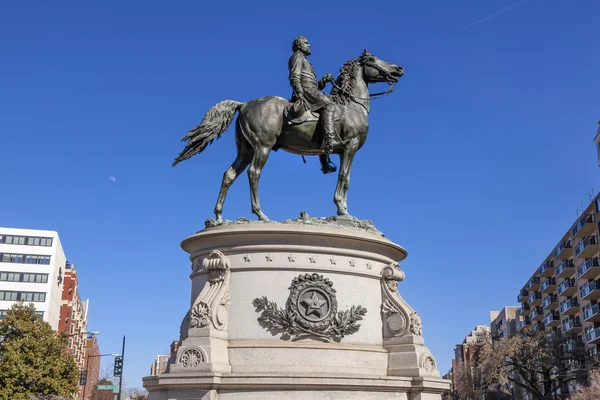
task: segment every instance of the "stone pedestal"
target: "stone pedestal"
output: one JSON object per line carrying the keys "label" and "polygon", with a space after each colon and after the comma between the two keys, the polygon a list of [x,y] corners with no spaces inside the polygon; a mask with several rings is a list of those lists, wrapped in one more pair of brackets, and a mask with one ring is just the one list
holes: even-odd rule
{"label": "stone pedestal", "polygon": [[192,261],[192,287],[191,306],[182,323],[180,342],[175,361],[163,375],[144,378],[144,385],[150,394],[150,400],[235,399],[375,399],[440,400],[440,393],[449,389],[449,382],[441,379],[433,356],[424,345],[420,317],[400,296],[396,286],[405,277],[398,264],[407,255],[403,248],[385,238],[368,224],[356,220],[316,219],[306,218],[286,223],[241,222],[210,227],[184,240],[182,246]]}

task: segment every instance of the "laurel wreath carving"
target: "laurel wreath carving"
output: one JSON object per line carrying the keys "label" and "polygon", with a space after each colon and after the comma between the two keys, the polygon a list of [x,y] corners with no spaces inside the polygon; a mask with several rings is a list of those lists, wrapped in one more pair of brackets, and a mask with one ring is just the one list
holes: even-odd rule
{"label": "laurel wreath carving", "polygon": [[[333,284],[328,280],[317,274],[304,274],[294,279],[290,288],[291,292],[285,309],[279,308],[277,304],[265,297],[253,299],[253,304],[257,312],[261,313],[257,320],[261,326],[274,334],[285,333],[294,339],[310,336],[316,336],[326,340],[338,341],[348,335],[356,333],[360,327],[358,321],[362,320],[367,311],[365,307],[358,305],[344,311],[337,311],[337,303],[335,299],[335,291],[331,288]],[[299,293],[303,290],[311,287],[326,290],[331,306],[331,313],[327,318],[317,323],[312,322],[303,317],[298,310],[297,303]]]}

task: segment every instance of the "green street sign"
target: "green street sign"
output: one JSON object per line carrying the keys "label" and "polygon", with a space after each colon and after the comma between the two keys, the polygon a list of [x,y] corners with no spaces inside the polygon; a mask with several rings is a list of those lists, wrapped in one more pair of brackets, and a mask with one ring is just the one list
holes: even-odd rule
{"label": "green street sign", "polygon": [[116,393],[117,391],[118,393],[118,385],[98,385],[98,390],[111,390]]}

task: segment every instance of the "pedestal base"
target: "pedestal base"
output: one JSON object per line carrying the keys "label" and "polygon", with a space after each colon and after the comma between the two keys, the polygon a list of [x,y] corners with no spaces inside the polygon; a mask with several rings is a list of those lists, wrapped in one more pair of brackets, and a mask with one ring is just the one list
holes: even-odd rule
{"label": "pedestal base", "polygon": [[210,227],[187,239],[181,244],[192,260],[192,305],[182,324],[179,348],[166,373],[143,379],[151,400],[234,399],[378,399],[439,400],[441,393],[449,389],[449,381],[441,380],[434,358],[424,345],[420,317],[400,296],[396,285],[405,278],[396,261],[406,258],[406,250],[385,238],[366,222],[340,226],[333,220],[304,220],[285,223],[240,223]]}

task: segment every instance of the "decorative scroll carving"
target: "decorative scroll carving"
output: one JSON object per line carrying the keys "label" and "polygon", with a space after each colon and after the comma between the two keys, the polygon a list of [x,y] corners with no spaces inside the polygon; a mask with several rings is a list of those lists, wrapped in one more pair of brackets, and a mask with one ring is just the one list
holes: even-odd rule
{"label": "decorative scroll carving", "polygon": [[393,263],[384,267],[382,271],[381,287],[382,291],[382,306],[381,310],[384,324],[384,337],[403,336],[407,334],[412,334],[418,336],[422,335],[421,319],[417,313],[406,303],[397,290],[398,282],[404,280],[405,275],[397,263]]}
{"label": "decorative scroll carving", "polygon": [[180,364],[186,368],[194,368],[199,366],[200,364],[205,362],[205,358],[202,352],[198,349],[194,348],[190,348],[185,351],[182,355],[179,360],[179,364]]}
{"label": "decorative scroll carving", "polygon": [[316,336],[328,340],[340,341],[344,336],[356,333],[361,326],[356,322],[361,320],[367,311],[362,305],[352,306],[350,310],[337,312],[336,292],[331,281],[315,273],[297,276],[291,283],[290,292],[285,309],[280,309],[275,302],[269,301],[266,297],[256,298],[253,302],[257,312],[262,312],[257,321],[262,327],[274,333],[286,333],[294,338],[309,336]]}
{"label": "decorative scroll carving", "polygon": [[195,301],[191,309],[190,324],[191,328],[201,328],[211,324],[216,330],[226,330],[228,321],[229,294],[230,270],[231,262],[224,254],[217,250],[213,250],[202,262],[203,269],[209,273],[208,279],[198,297]]}

